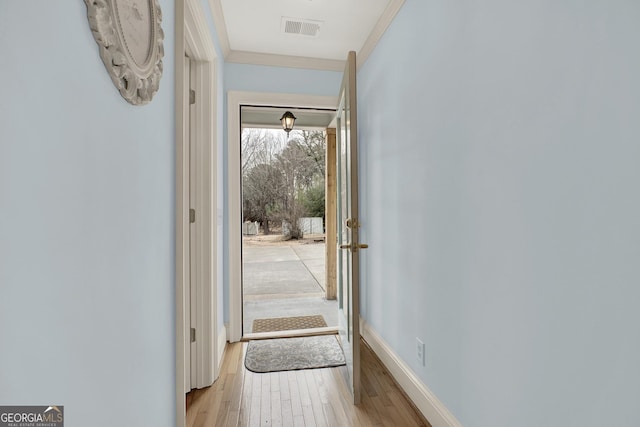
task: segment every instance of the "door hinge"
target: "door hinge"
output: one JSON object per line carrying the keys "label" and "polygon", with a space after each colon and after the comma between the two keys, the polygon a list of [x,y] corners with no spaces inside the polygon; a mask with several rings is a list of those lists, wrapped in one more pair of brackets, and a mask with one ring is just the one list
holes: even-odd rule
{"label": "door hinge", "polygon": [[196,330],[195,328],[191,328],[190,331],[190,340],[192,343],[196,341]]}
{"label": "door hinge", "polygon": [[191,89],[190,88],[189,95],[189,103],[192,104],[190,105],[195,104],[196,100],[196,95],[195,90]]}
{"label": "door hinge", "polygon": [[189,219],[190,223],[195,223],[196,218],[196,214],[195,209],[190,209],[189,212]]}

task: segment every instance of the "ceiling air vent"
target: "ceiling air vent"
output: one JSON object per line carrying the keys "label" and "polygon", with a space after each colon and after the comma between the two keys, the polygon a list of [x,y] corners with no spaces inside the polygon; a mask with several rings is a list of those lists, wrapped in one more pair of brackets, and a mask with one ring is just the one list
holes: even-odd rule
{"label": "ceiling air vent", "polygon": [[282,17],[281,30],[284,33],[293,35],[297,35],[314,38],[318,37],[323,21],[286,17]]}

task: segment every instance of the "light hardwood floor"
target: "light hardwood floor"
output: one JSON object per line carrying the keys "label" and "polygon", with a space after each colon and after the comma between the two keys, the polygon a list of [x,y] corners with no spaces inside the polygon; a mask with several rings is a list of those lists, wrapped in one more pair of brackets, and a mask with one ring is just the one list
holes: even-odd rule
{"label": "light hardwood floor", "polygon": [[219,379],[210,387],[190,392],[187,396],[187,427],[250,426],[315,426],[344,427],[353,426],[430,427],[429,423],[420,415],[398,387],[377,357],[363,340],[362,351],[362,403],[356,407],[352,404],[342,375],[344,367],[281,372],[261,374],[250,372],[244,366],[244,355],[247,343],[228,344]]}

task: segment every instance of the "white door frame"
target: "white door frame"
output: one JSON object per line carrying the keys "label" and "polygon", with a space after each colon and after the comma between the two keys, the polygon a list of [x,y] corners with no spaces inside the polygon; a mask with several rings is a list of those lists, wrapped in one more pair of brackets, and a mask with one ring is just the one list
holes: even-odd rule
{"label": "white door frame", "polygon": [[[181,427],[185,425],[186,410],[185,401],[185,384],[191,388],[210,386],[218,376],[223,348],[219,346],[217,318],[217,297],[220,284],[217,279],[217,189],[215,168],[217,161],[217,88],[216,53],[200,2],[196,0],[175,0],[175,79],[176,161],[176,381],[176,426]],[[190,273],[189,244],[189,208],[195,208],[198,239],[196,243],[196,265],[192,287],[196,295],[196,367],[195,384],[191,383],[190,374],[185,372],[190,327],[189,308],[190,297],[186,285]],[[184,99],[190,95],[185,87],[185,54],[192,59],[192,86],[196,93],[196,104],[191,108],[192,121],[191,132],[195,133],[195,149],[197,154],[195,194],[195,206],[189,206],[189,144],[183,138],[185,127],[190,125],[184,121]]]}
{"label": "white door frame", "polygon": [[229,276],[229,328],[227,332],[230,342],[238,342],[242,337],[242,266],[241,251],[242,247],[241,228],[242,214],[240,157],[241,151],[241,125],[240,108],[244,105],[280,107],[302,107],[324,109],[335,109],[338,102],[337,96],[318,96],[314,95],[229,91],[227,96],[228,130],[228,186],[229,254],[228,266]]}

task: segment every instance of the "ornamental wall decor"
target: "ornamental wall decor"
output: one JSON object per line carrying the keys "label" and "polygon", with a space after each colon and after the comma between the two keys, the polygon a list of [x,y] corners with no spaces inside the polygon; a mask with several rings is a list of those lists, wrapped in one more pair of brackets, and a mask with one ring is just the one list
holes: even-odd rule
{"label": "ornamental wall decor", "polygon": [[99,47],[100,56],[114,84],[124,98],[133,105],[141,105],[149,103],[158,90],[163,69],[162,60],[164,53],[163,43],[164,35],[161,26],[161,11],[158,0],[84,0],[87,7],[88,21],[94,37]]}

